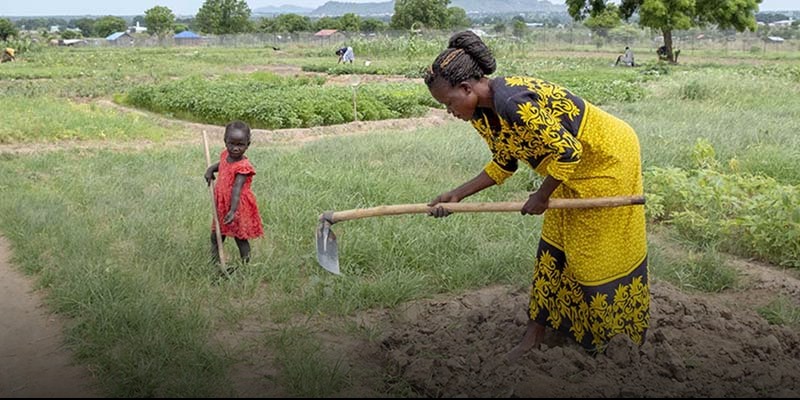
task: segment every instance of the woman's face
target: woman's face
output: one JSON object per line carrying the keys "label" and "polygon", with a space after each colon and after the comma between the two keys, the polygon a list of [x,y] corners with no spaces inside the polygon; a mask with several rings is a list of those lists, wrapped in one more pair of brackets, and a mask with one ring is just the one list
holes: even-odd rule
{"label": "woman's face", "polygon": [[446,106],[448,113],[460,119],[467,121],[471,120],[477,106],[478,97],[473,88],[472,84],[468,82],[462,82],[455,86],[451,86],[448,82],[440,78],[435,80],[429,89],[432,96],[440,103]]}

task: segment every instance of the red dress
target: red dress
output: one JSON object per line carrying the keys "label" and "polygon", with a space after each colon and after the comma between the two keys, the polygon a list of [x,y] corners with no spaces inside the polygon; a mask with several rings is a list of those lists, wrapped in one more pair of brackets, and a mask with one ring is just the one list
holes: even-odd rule
{"label": "red dress", "polygon": [[[216,211],[220,222],[222,235],[243,239],[252,239],[263,235],[263,227],[255,196],[251,189],[251,183],[256,171],[245,155],[241,160],[234,162],[228,162],[228,153],[227,149],[221,153],[214,191],[216,204]],[[222,223],[230,209],[233,186],[237,174],[242,174],[247,176],[240,195],[239,204],[233,221],[229,224]],[[212,222],[212,230],[215,229]]]}

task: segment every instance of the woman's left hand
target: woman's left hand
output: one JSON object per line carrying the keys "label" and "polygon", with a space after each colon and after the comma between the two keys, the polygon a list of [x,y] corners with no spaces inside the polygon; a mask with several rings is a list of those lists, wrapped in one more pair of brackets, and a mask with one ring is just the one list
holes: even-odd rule
{"label": "woman's left hand", "polygon": [[541,195],[539,191],[536,191],[529,196],[529,198],[523,206],[521,210],[521,214],[525,215],[529,215],[533,214],[538,215],[542,214],[548,207],[549,197]]}

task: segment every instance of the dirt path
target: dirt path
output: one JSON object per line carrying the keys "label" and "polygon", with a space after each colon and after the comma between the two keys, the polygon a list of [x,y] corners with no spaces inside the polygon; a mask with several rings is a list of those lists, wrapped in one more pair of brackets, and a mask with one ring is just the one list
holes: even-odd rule
{"label": "dirt path", "polygon": [[0,325],[0,398],[19,397],[100,397],[93,385],[96,383],[86,367],[73,365],[72,353],[64,347],[62,334],[64,323],[60,317],[51,314],[44,308],[42,294],[34,290],[30,279],[13,268],[9,262],[10,256],[9,246],[6,240],[0,236],[0,314],[2,318]]}

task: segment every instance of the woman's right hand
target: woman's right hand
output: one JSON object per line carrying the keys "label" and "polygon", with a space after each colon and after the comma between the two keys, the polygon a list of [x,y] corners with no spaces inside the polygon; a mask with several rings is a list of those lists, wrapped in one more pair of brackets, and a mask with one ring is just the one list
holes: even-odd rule
{"label": "woman's right hand", "polygon": [[428,215],[438,218],[445,217],[451,214],[448,210],[441,206],[435,206],[440,203],[458,202],[462,199],[456,195],[452,192],[445,192],[436,197],[436,198],[427,204],[431,207],[428,212]]}

